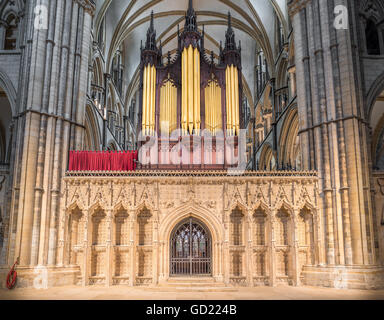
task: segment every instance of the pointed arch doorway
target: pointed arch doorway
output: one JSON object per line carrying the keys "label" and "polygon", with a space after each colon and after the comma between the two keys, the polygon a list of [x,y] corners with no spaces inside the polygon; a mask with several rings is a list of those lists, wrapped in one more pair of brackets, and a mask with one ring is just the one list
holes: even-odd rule
{"label": "pointed arch doorway", "polygon": [[200,221],[192,217],[191,217],[184,220],[175,227],[171,234],[170,243],[170,276],[212,276],[212,237],[207,227]]}

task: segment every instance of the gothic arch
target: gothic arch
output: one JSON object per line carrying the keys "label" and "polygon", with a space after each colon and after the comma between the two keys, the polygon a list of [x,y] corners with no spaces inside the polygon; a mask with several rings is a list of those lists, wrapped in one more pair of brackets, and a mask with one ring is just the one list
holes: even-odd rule
{"label": "gothic arch", "polygon": [[372,116],[372,112],[377,98],[383,92],[384,88],[384,71],[380,76],[376,78],[376,79],[373,83],[372,87],[369,89],[366,100],[366,108],[367,121],[370,121]]}
{"label": "gothic arch", "polygon": [[115,216],[120,210],[130,211],[130,204],[125,201],[126,200],[121,200],[113,206],[113,212]]}
{"label": "gothic arch", "polygon": [[260,155],[259,162],[259,168],[262,170],[267,170],[272,171],[275,166],[276,168],[276,163],[273,163],[272,160],[275,160],[275,156],[273,150],[272,151],[272,146],[268,143],[266,143],[263,148]]}
{"label": "gothic arch", "polygon": [[292,206],[285,200],[282,200],[275,204],[276,209],[275,212],[275,218],[280,211],[284,210],[288,213],[290,218],[292,218],[294,215],[294,210]]}
{"label": "gothic arch", "polygon": [[5,72],[3,72],[0,68],[0,87],[3,88],[3,89],[6,94],[11,106],[12,114],[13,117],[17,115],[16,100],[17,95],[16,92],[15,88],[12,83],[12,82]]}
{"label": "gothic arch", "polygon": [[299,211],[300,211],[306,208],[307,210],[308,208],[308,212],[314,216],[315,216],[315,215],[317,211],[316,207],[314,207],[312,203],[311,203],[307,200],[303,201],[298,207]]}
{"label": "gothic arch", "polygon": [[105,211],[107,210],[107,205],[104,200],[99,200],[97,201],[89,207],[88,211],[90,218],[98,209]]}
{"label": "gothic arch", "polygon": [[290,110],[287,115],[285,119],[281,130],[280,137],[280,162],[283,166],[288,165],[292,167],[297,167],[298,163],[298,157],[300,157],[300,149],[299,134],[298,136],[299,129],[298,112],[296,107]]}
{"label": "gothic arch", "polygon": [[245,217],[248,213],[248,207],[241,201],[237,200],[232,202],[231,201],[230,207],[229,205],[228,211],[231,212],[236,209],[238,208],[244,215]]}
{"label": "gothic arch", "polygon": [[98,52],[93,58],[93,80],[96,80],[95,83],[91,83],[102,87],[104,87],[104,74],[103,69],[104,71],[102,59],[99,54]]}
{"label": "gothic arch", "polygon": [[73,202],[68,206],[67,205],[67,209],[65,210],[67,215],[70,215],[72,211],[76,209],[77,208],[82,211],[86,210],[85,209],[85,207],[83,203],[82,202],[82,201],[77,200]]}
{"label": "gothic arch", "polygon": [[167,243],[170,241],[171,234],[174,229],[180,222],[189,217],[194,217],[204,223],[209,230],[211,234],[213,242],[217,242],[220,239],[224,239],[224,233],[223,224],[213,213],[206,209],[200,206],[194,205],[186,205],[178,208],[171,212],[162,222],[159,227],[159,237]]}
{"label": "gothic arch", "polygon": [[[4,20],[4,18],[8,16],[10,12],[13,12],[16,16],[16,12],[9,7],[7,7],[10,1],[8,0],[4,0],[6,1],[2,1],[0,5],[0,19]],[[17,6],[17,8],[19,12],[23,11],[24,7],[24,2],[26,1],[21,0],[17,0],[13,2],[15,2]]]}
{"label": "gothic arch", "polygon": [[268,218],[270,218],[272,214],[272,210],[271,212],[270,208],[264,201],[260,200],[253,205],[252,205],[251,209],[253,213],[258,210],[260,209],[260,210],[264,211]]}
{"label": "gothic arch", "polygon": [[135,214],[135,218],[137,219],[138,215],[144,210],[146,209],[150,211],[153,216],[154,216],[154,212],[156,212],[156,211],[153,205],[150,201],[146,200],[143,200],[139,205],[138,204],[134,210]]}
{"label": "gothic arch", "polygon": [[93,111],[93,107],[87,103],[86,107],[85,120],[85,133],[84,137],[85,141],[84,149],[90,151],[96,151],[100,149],[101,141],[101,133],[100,133],[98,124]]}

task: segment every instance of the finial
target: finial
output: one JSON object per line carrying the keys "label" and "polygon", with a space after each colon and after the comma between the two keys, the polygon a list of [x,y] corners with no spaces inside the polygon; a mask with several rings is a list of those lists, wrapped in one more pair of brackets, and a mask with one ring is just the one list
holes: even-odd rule
{"label": "finial", "polygon": [[231,18],[231,14],[229,10],[228,13],[228,29],[231,29],[232,27]]}
{"label": "finial", "polygon": [[189,13],[192,9],[193,11],[193,0],[189,0],[188,11]]}
{"label": "finial", "polygon": [[154,30],[154,12],[152,9],[151,13],[150,28],[152,30]]}
{"label": "finial", "polygon": [[196,33],[197,29],[196,14],[193,8],[193,1],[191,0],[189,0],[189,3],[187,12],[185,18],[186,22],[185,25],[185,29],[187,32],[191,31],[195,31]]}

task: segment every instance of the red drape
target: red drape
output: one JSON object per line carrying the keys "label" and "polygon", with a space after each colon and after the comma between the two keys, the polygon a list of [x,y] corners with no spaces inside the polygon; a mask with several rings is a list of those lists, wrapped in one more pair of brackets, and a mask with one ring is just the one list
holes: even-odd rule
{"label": "red drape", "polygon": [[136,170],[136,164],[135,160],[138,161],[138,151],[110,151],[106,152],[94,151],[70,151],[69,156],[69,171],[132,171]]}

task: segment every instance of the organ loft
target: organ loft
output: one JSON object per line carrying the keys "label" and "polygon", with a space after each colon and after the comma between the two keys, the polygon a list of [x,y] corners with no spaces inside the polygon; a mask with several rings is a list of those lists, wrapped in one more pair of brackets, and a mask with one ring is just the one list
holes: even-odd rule
{"label": "organ loft", "polygon": [[[0,9],[0,287],[32,287],[41,282],[46,287],[71,286],[105,286],[105,293],[113,286],[140,287],[190,287],[217,288],[269,286],[310,286],[352,289],[378,289],[384,287],[384,38],[382,1],[332,0],[209,0],[105,1],[101,0],[19,1],[2,0]],[[349,28],[335,29],[335,2],[347,8]]]}
{"label": "organ loft", "polygon": [[[150,25],[145,43],[141,48],[140,81],[140,108],[138,134],[144,137],[155,136],[159,138],[157,144],[159,153],[149,157],[148,165],[142,168],[223,169],[235,164],[232,160],[238,153],[238,141],[240,129],[244,129],[244,116],[242,108],[242,83],[241,50],[240,44],[236,44],[234,31],[231,24],[231,16],[228,12],[228,28],[225,34],[225,45],[220,44],[220,53],[216,64],[213,50],[208,56],[204,46],[204,25],[202,33],[198,28],[196,14],[190,2],[185,18],[185,25],[183,29],[177,31],[177,40],[178,46],[176,52],[172,57],[169,51],[165,63],[163,63],[161,43],[157,45],[152,11]],[[148,141],[144,139],[143,146]],[[224,143],[229,140],[233,143]]]}

